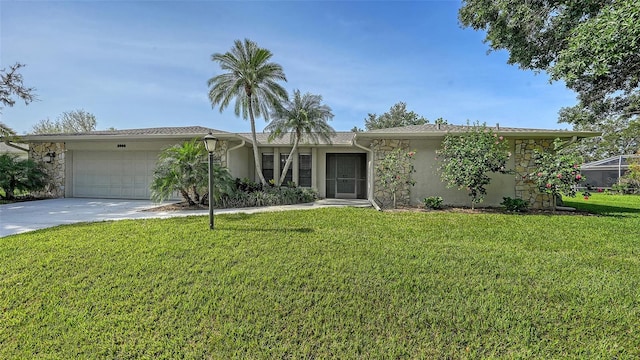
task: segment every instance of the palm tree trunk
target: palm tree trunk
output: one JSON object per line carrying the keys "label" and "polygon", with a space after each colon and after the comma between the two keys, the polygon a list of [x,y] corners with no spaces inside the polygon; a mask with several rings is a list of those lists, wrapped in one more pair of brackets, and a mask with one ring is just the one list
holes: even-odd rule
{"label": "palm tree trunk", "polygon": [[252,140],[253,146],[253,151],[255,167],[257,173],[263,186],[268,185],[262,173],[261,163],[261,159],[259,155],[257,140],[256,135],[255,120],[253,112],[251,94],[248,97],[248,108],[250,119]]}
{"label": "palm tree trunk", "polygon": [[291,151],[290,152],[285,164],[279,180],[277,185],[280,186],[286,177],[286,174],[292,162],[293,156],[297,149],[299,142],[299,135],[297,135],[295,139],[294,144]]}

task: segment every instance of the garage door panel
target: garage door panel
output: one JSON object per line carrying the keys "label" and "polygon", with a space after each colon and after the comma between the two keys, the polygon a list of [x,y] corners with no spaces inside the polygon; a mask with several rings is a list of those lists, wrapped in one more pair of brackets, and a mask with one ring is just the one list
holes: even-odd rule
{"label": "garage door panel", "polygon": [[149,185],[151,183],[158,153],[151,151],[122,151],[118,152],[102,151],[84,151],[73,154],[73,197],[121,198],[126,199],[150,199]]}

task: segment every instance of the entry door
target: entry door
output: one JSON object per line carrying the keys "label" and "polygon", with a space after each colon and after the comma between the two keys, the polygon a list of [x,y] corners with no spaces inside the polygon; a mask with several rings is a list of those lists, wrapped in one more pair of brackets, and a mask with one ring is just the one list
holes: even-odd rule
{"label": "entry door", "polygon": [[326,197],[331,198],[357,198],[366,199],[366,184],[367,180],[366,175],[366,154],[360,153],[329,153],[326,158]]}
{"label": "entry door", "polygon": [[351,156],[340,157],[336,164],[336,198],[356,198],[357,196],[356,186],[357,180],[357,172],[358,158]]}

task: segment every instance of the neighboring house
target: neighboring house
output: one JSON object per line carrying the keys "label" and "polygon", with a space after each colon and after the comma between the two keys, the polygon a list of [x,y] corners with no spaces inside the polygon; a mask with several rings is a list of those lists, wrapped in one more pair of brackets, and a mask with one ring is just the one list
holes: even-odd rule
{"label": "neighboring house", "polygon": [[[234,177],[256,179],[251,140],[249,133],[233,133],[196,126],[108,131],[95,131],[90,133],[34,135],[25,136],[24,140],[30,144],[30,157],[37,161],[42,161],[54,179],[52,195],[59,197],[80,197],[150,199],[149,187],[158,154],[162,149],[182,141],[202,137],[210,132],[219,139],[215,156],[222,166],[226,166]],[[426,124],[356,133],[350,132],[337,132],[330,143],[311,144],[302,142],[294,159],[287,179],[301,186],[315,188],[321,198],[358,198],[387,203],[390,198],[375,185],[375,163],[396,147],[415,152],[415,187],[404,189],[398,200],[400,204],[420,204],[423,198],[429,196],[442,196],[448,205],[470,205],[466,191],[446,188],[437,169],[436,151],[447,133],[459,133],[468,130],[466,126]],[[521,198],[530,202],[534,208],[548,207],[551,203],[523,176],[531,172],[533,148],[550,147],[554,138],[574,139],[595,136],[600,133],[510,128],[494,129],[510,141],[512,156],[510,166],[516,170],[516,175],[496,175],[489,187],[483,206],[498,206],[504,196]],[[269,143],[267,133],[257,133],[264,176],[270,180],[278,175],[291,148],[288,137]]]}
{"label": "neighboring house", "polygon": [[640,158],[640,155],[618,155],[620,156],[611,157],[604,159],[584,164],[581,167],[581,172],[586,178],[586,185],[595,188],[608,188],[619,183],[620,178],[625,175],[629,168],[629,160],[633,158]]}
{"label": "neighboring house", "polygon": [[21,144],[13,146],[10,146],[5,143],[0,139],[0,154],[9,154],[16,155],[21,158],[25,158],[24,159],[28,158],[28,146],[25,144]]}

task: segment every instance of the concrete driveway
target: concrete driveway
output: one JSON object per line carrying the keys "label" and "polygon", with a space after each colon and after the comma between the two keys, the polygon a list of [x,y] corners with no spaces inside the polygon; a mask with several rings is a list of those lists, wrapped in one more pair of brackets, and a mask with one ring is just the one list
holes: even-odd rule
{"label": "concrete driveway", "polygon": [[21,202],[10,204],[0,205],[0,237],[66,224],[97,221],[162,217],[168,217],[172,214],[166,212],[141,212],[160,205],[147,200],[122,200],[100,199],[85,199],[65,198],[63,199],[55,199]]}
{"label": "concrete driveway", "polygon": [[[128,219],[159,218],[165,218],[185,216],[208,215],[208,210],[168,211],[142,211],[167,204],[169,203],[156,204],[148,200],[85,199],[75,198],[63,198],[46,200],[32,201],[0,205],[0,237],[66,224]],[[216,209],[214,214],[231,213],[254,213],[258,212],[309,209],[331,206],[348,206],[371,207],[367,200],[347,200],[327,199],[317,201],[313,203],[256,208],[228,209]]]}

